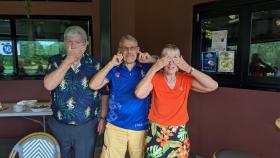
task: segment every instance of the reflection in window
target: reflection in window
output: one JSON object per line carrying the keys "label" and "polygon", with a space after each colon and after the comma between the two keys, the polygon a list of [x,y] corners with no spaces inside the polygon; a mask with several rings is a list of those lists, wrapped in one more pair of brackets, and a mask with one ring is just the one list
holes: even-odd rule
{"label": "reflection in window", "polygon": [[47,19],[34,19],[30,20],[24,19],[16,19],[17,48],[18,61],[18,65],[19,75],[27,76],[38,75],[44,75],[47,68],[48,60],[49,57],[58,54],[63,54],[65,53],[63,41],[64,30],[71,25],[78,25],[84,28],[88,32],[89,28],[89,24],[88,20],[69,20]]}
{"label": "reflection in window", "polygon": [[[44,75],[47,68],[48,60],[49,57],[58,54],[65,54],[64,41],[64,32],[67,27],[73,25],[78,25],[85,29],[89,37],[90,17],[79,17],[77,21],[72,17],[70,18],[74,20],[68,20],[64,17],[61,19],[54,19],[50,17],[35,19],[22,19],[18,18],[4,19],[0,19],[0,77],[15,76],[40,76]],[[15,28],[15,33],[11,33],[11,28]],[[16,47],[12,46],[16,42]]]}
{"label": "reflection in window", "polygon": [[61,42],[54,40],[39,40],[35,41],[18,41],[17,46],[18,63],[19,71],[19,75],[44,75],[47,68],[48,62],[48,58],[51,56],[58,54],[63,54],[64,52],[64,46],[63,42]]}
{"label": "reflection in window", "polygon": [[223,74],[224,73],[234,73],[234,62],[237,51],[237,47],[239,26],[239,15],[231,15],[218,17],[205,19],[201,20],[201,34],[202,38],[201,45],[201,50],[202,56],[201,63],[202,71],[209,73]]}
{"label": "reflection in window", "polygon": [[249,63],[250,63],[248,68],[249,76],[268,77],[280,77],[280,58],[279,54],[280,50],[280,10],[271,10],[273,11],[268,11],[254,12],[252,15],[252,30],[250,50],[250,59]]}

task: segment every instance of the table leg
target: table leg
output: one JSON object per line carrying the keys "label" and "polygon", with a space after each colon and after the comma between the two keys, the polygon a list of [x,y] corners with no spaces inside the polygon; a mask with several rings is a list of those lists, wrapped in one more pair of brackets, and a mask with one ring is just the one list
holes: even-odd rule
{"label": "table leg", "polygon": [[45,116],[43,116],[43,127],[45,133],[46,131],[46,123]]}
{"label": "table leg", "polygon": [[46,132],[46,120],[45,116],[41,116],[44,118],[42,118],[43,120],[42,121],[35,119],[23,116],[25,117],[22,117],[28,120],[32,121],[39,124],[43,127],[43,131]]}

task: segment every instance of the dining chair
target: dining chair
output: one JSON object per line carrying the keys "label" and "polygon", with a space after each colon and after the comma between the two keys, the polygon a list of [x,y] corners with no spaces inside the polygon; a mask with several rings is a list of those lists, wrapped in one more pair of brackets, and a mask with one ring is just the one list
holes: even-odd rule
{"label": "dining chair", "polygon": [[60,149],[57,140],[51,135],[47,133],[43,132],[36,132],[30,134],[19,140],[17,144],[15,145],[10,153],[9,158],[15,158],[17,154],[19,158],[61,158]]}
{"label": "dining chair", "polygon": [[213,158],[257,158],[257,156],[252,155],[244,151],[237,149],[222,149],[217,151],[213,154]]}
{"label": "dining chair", "polygon": [[203,158],[203,157],[195,153],[191,152],[190,151],[188,158]]}

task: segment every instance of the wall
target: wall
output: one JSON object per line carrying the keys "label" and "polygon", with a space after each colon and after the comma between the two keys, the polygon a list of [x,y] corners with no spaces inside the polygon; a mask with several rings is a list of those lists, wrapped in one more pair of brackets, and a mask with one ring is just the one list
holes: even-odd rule
{"label": "wall", "polygon": [[190,124],[192,147],[194,151],[200,153],[209,157],[216,150],[223,148],[235,148],[244,150],[259,156],[261,158],[275,158],[280,156],[279,148],[280,144],[280,131],[274,124],[276,118],[280,116],[280,108],[278,102],[278,98],[280,97],[280,93],[260,91],[235,89],[231,88],[219,88],[217,91],[209,94],[202,94],[192,93],[190,98],[189,107],[190,115],[191,119]]}
{"label": "wall", "polygon": [[147,0],[137,0],[136,3],[136,33],[137,37],[145,50],[148,50],[149,52],[159,54],[162,48],[165,44],[172,43],[176,44],[180,49],[185,59],[190,60],[192,40],[192,5],[199,2],[201,3],[207,0],[194,1],[196,0],[189,0],[187,1],[183,0],[165,1],[155,0],[151,1]]}
{"label": "wall", "polygon": [[111,0],[111,40],[112,52],[115,53],[117,52],[118,46],[118,42],[119,40],[123,35],[130,34],[134,36],[135,36],[135,0]]}
{"label": "wall", "polygon": [[[213,152],[221,148],[237,148],[245,150],[262,158],[273,158],[280,157],[280,132],[274,124],[275,119],[280,116],[280,107],[278,103],[280,93],[229,88],[220,87],[216,92],[205,94],[191,93],[189,100],[189,111],[191,119],[189,123],[191,142],[191,150],[206,157],[211,157]],[[192,34],[192,5],[205,2],[209,0],[175,0],[171,1],[153,0],[136,0],[135,5],[135,31],[141,47],[142,48],[152,53],[159,53],[164,44],[171,42],[179,46],[186,60],[190,62],[191,56]]]}

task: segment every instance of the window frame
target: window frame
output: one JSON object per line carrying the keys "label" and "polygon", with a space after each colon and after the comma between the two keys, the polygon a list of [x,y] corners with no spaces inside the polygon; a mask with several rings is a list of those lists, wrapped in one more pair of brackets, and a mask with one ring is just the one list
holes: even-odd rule
{"label": "window frame", "polygon": [[254,12],[268,10],[280,10],[280,1],[274,0],[265,1],[257,0],[251,0],[243,2],[239,0],[237,1],[228,1],[212,2],[198,5],[194,6],[193,11],[193,27],[192,60],[192,65],[199,70],[201,70],[201,20],[210,17],[226,16],[232,14],[238,14],[240,19],[239,20],[239,40],[237,43],[238,48],[237,53],[235,56],[235,71],[236,75],[228,76],[230,75],[221,75],[213,74],[209,73],[210,76],[217,80],[220,86],[225,87],[239,88],[259,90],[274,91],[280,91],[280,77],[256,77],[248,75],[248,71],[250,51],[251,39],[251,29],[252,21],[251,16]]}
{"label": "window frame", "polygon": [[[17,50],[17,40],[18,36],[16,34],[16,22],[15,24],[16,19],[27,19],[26,15],[0,15],[0,19],[9,19],[10,21],[11,37],[12,45],[12,49],[13,59],[15,70],[15,74],[11,75],[3,76],[5,75],[0,75],[0,80],[27,80],[25,79],[32,80],[42,80],[44,77],[44,75],[19,75],[18,59]],[[76,16],[66,15],[68,16],[62,15],[32,15],[31,14],[30,19],[42,19],[49,20],[53,19],[57,20],[85,20],[89,22],[88,27],[89,27],[87,31],[88,31],[90,44],[90,50],[93,50],[93,44],[92,40],[93,38],[92,25],[93,27],[92,21],[92,17],[90,16]]]}

